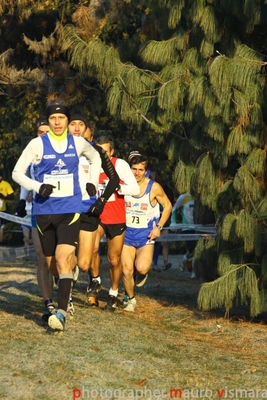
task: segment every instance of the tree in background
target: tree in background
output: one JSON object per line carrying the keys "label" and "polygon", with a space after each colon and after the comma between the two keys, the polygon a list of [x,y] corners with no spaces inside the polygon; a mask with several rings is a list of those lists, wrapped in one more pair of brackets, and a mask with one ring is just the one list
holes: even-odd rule
{"label": "tree in background", "polygon": [[[76,2],[37,2],[36,11],[32,14],[32,1],[23,1],[18,7],[15,1],[0,1],[1,26],[6,40],[2,49],[0,85],[8,104],[0,103],[0,112],[5,115],[2,126],[14,135],[13,143],[19,140],[14,124],[24,132],[29,116],[23,114],[30,112],[30,120],[51,96],[61,96],[71,104],[83,105],[83,110],[88,110],[99,128],[109,128],[115,136],[119,151],[125,154],[136,141],[150,151],[153,165],[170,176],[175,165],[173,179],[178,193],[191,191],[200,206],[196,222],[206,221],[207,214],[202,211],[208,210],[221,219],[216,239],[200,240],[195,254],[207,270],[211,267],[213,280],[202,285],[197,302],[204,311],[224,305],[227,311],[236,304],[248,304],[252,317],[266,310],[265,289],[267,277],[266,226],[266,117],[266,32],[267,6],[264,0],[237,1],[223,0],[159,0],[135,1],[127,0]],[[14,5],[7,17],[7,7]],[[10,121],[9,114],[15,114],[14,121]],[[39,38],[35,36],[38,27]]]}
{"label": "tree in background", "polygon": [[[130,53],[130,46],[127,46],[127,37],[133,35],[142,18],[142,12],[137,8],[136,16],[134,7],[129,8],[125,7],[118,16],[115,2],[111,4],[111,9],[106,8],[106,1],[56,1],[48,0],[44,2],[28,0],[19,1],[12,0],[8,1],[0,1],[0,27],[1,31],[0,58],[0,133],[1,148],[0,153],[0,164],[5,169],[5,173],[10,179],[10,172],[22,149],[35,134],[35,120],[44,113],[45,106],[52,98],[59,97],[64,98],[71,107],[80,109],[85,112],[92,125],[101,131],[108,129],[113,135],[116,141],[116,148],[118,155],[126,157],[132,146],[140,145],[151,150],[151,134],[141,136],[134,125],[128,124],[108,113],[106,103],[106,92],[96,79],[93,69],[89,71],[73,69],[62,51],[61,37],[59,33],[64,25],[71,22],[75,24],[77,31],[83,39],[89,42],[102,33],[103,38],[108,38],[125,49]],[[171,171],[166,152],[162,152],[162,165],[164,160],[169,171]],[[156,144],[153,140],[152,159],[158,160]],[[104,24],[108,17],[112,19],[110,24]],[[117,16],[121,22],[121,26],[116,21]]]}
{"label": "tree in background", "polygon": [[117,128],[116,122],[106,111],[105,95],[94,78],[87,74],[74,70],[69,64],[61,50],[58,34],[58,27],[64,23],[71,22],[80,8],[79,1],[39,1],[25,0],[20,2],[14,1],[0,1],[0,26],[1,32],[0,55],[0,140],[1,144],[0,153],[0,165],[4,168],[6,176],[10,177],[10,173],[22,149],[35,134],[35,121],[44,113],[47,102],[56,97],[64,98],[71,107],[79,108],[84,111],[93,125],[98,123],[101,128],[108,122],[111,129]]}

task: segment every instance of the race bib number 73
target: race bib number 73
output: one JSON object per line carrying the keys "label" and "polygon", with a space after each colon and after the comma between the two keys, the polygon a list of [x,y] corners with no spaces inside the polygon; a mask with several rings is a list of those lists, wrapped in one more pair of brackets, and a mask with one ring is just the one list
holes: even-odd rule
{"label": "race bib number 73", "polygon": [[148,224],[147,223],[147,218],[145,213],[135,210],[127,210],[126,213],[126,224],[128,227],[139,228],[147,228]]}

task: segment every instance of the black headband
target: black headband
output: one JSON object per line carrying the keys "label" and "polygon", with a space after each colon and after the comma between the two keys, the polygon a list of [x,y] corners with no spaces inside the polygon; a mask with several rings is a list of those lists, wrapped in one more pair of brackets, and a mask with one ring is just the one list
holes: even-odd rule
{"label": "black headband", "polygon": [[67,106],[63,105],[50,105],[52,106],[48,106],[46,110],[46,115],[47,119],[53,114],[59,113],[63,114],[67,116],[68,120],[70,119],[70,115],[69,108]]}

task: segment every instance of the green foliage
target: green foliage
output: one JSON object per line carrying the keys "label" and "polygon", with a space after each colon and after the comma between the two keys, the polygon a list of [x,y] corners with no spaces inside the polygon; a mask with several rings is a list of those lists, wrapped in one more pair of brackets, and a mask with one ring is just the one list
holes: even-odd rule
{"label": "green foliage", "polygon": [[210,118],[205,130],[207,134],[217,142],[218,142],[221,144],[225,143],[224,142],[224,126],[222,123],[222,122],[221,118],[215,116]]}
{"label": "green foliage", "polygon": [[227,214],[231,211],[236,213],[239,209],[239,203],[240,201],[238,193],[234,188],[232,179],[226,179],[222,186],[218,192],[218,194],[216,206],[219,214],[223,214],[227,216]]}
{"label": "green foliage", "polygon": [[[178,34],[166,41],[151,41],[145,44],[143,48],[141,48],[140,53],[141,58],[142,57],[143,61],[149,64],[156,66],[163,66],[167,64],[172,64],[179,60],[179,55],[178,50],[182,50],[184,45],[184,32],[178,32]],[[158,57],[159,52],[161,56]]]}
{"label": "green foliage", "polygon": [[209,70],[209,74],[210,82],[216,95],[221,102],[224,102],[228,97],[231,84],[229,81],[230,71],[231,66],[230,65],[230,60],[225,56],[221,55],[216,57],[213,61]]}
{"label": "green foliage", "polygon": [[249,213],[244,210],[241,210],[237,218],[236,223],[236,233],[238,237],[243,239],[244,241],[244,252],[248,253],[252,252],[254,248],[255,228],[255,221],[253,217]]}
{"label": "green foliage", "polygon": [[178,26],[181,19],[182,13],[182,11],[185,5],[185,0],[180,0],[174,3],[170,9],[169,17],[168,21],[168,25],[171,29],[175,29]]}
{"label": "green foliage", "polygon": [[231,156],[237,154],[235,153],[242,154],[248,154],[251,152],[252,148],[249,137],[248,136],[241,125],[237,125],[231,130],[229,135],[227,139],[226,150],[228,155]]}
{"label": "green foliage", "polygon": [[195,47],[191,47],[193,48],[188,48],[188,50],[184,53],[182,61],[182,66],[195,75],[191,76],[193,80],[197,79],[196,80],[197,83],[199,79],[204,79],[205,74],[206,70],[207,67],[199,53],[197,48]]}
{"label": "green foliage", "polygon": [[[184,97],[183,94],[183,87],[178,80],[172,79],[161,86],[158,92],[158,106],[165,111],[166,119],[174,120],[179,113],[179,111],[183,106]],[[179,122],[179,120],[176,121]]]}
{"label": "green foliage", "polygon": [[213,168],[212,162],[209,154],[205,154],[199,158],[197,163],[195,172],[192,177],[191,184],[193,191],[199,194],[201,202],[205,205],[214,210],[216,209],[216,177],[215,172]]}
{"label": "green foliage", "polygon": [[190,192],[190,184],[194,171],[194,166],[185,164],[181,161],[179,161],[175,168],[173,178],[175,186],[176,189],[178,193],[181,193]]}
{"label": "green foliage", "polygon": [[203,284],[203,285],[200,289],[198,297],[198,304],[201,310],[207,310],[224,306],[228,309],[233,308],[233,301],[236,295],[237,286],[236,275],[236,268],[235,268],[225,276],[217,278],[215,281]]}
{"label": "green foliage", "polygon": [[251,317],[256,316],[262,312],[260,297],[258,286],[257,278],[254,271],[247,265],[231,265],[228,271],[222,276],[221,276],[214,281],[203,284],[199,291],[198,300],[198,304],[201,310],[208,310],[224,306],[228,312],[235,304],[237,297],[240,305],[247,305],[249,299],[250,313]]}
{"label": "green foliage", "polygon": [[[200,22],[200,26],[203,31],[205,37],[212,47],[213,49],[213,44],[219,40],[218,27],[218,21],[216,17],[214,7],[211,5],[207,5],[203,10],[203,11]],[[213,50],[212,52],[210,55],[213,55]]]}
{"label": "green foliage", "polygon": [[266,169],[265,164],[266,166],[266,151],[259,148],[257,149],[253,149],[251,153],[248,156],[244,164],[248,170],[251,174],[260,176],[264,176]]}
{"label": "green foliage", "polygon": [[237,242],[236,227],[236,223],[237,217],[234,215],[230,213],[227,213],[223,221],[223,224],[221,230],[221,236],[222,240],[226,241],[230,241],[234,243]]}
{"label": "green foliage", "polygon": [[242,192],[243,195],[241,199],[242,205],[244,207],[250,207],[256,202],[260,201],[263,195],[263,190],[262,186],[258,180],[249,172],[247,166],[243,165],[245,166],[240,167],[237,172],[234,179],[233,185],[237,192]]}
{"label": "green foliage", "polygon": [[258,206],[256,210],[254,210],[254,215],[255,213],[259,220],[263,220],[267,219],[267,199],[265,198],[263,199],[262,199]]}
{"label": "green foliage", "polygon": [[61,47],[62,47],[62,51],[66,52],[72,66],[95,77],[99,80],[100,84],[109,86],[114,77],[118,75],[120,64],[118,53],[114,48],[110,48],[97,38],[91,40],[88,44],[81,39],[75,32],[74,26],[70,25],[67,25],[59,30]]}
{"label": "green foliage", "polygon": [[233,250],[224,251],[220,252],[218,260],[218,274],[221,276],[225,275],[226,273],[230,272],[235,269],[236,269],[236,264],[243,264],[244,262],[244,252],[242,247],[238,248],[236,248]]}

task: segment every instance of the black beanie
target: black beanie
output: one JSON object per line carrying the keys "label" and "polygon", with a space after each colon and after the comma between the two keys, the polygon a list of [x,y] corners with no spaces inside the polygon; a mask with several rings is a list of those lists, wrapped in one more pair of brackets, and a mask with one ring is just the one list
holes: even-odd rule
{"label": "black beanie", "polygon": [[36,128],[38,129],[40,126],[45,125],[49,125],[47,118],[44,116],[40,118],[39,118],[36,123]]}
{"label": "black beanie", "polygon": [[70,114],[70,118],[69,123],[75,120],[79,120],[83,122],[84,122],[85,126],[88,127],[89,127],[89,125],[88,121],[86,117],[81,111],[77,110],[76,111],[72,111]]}

